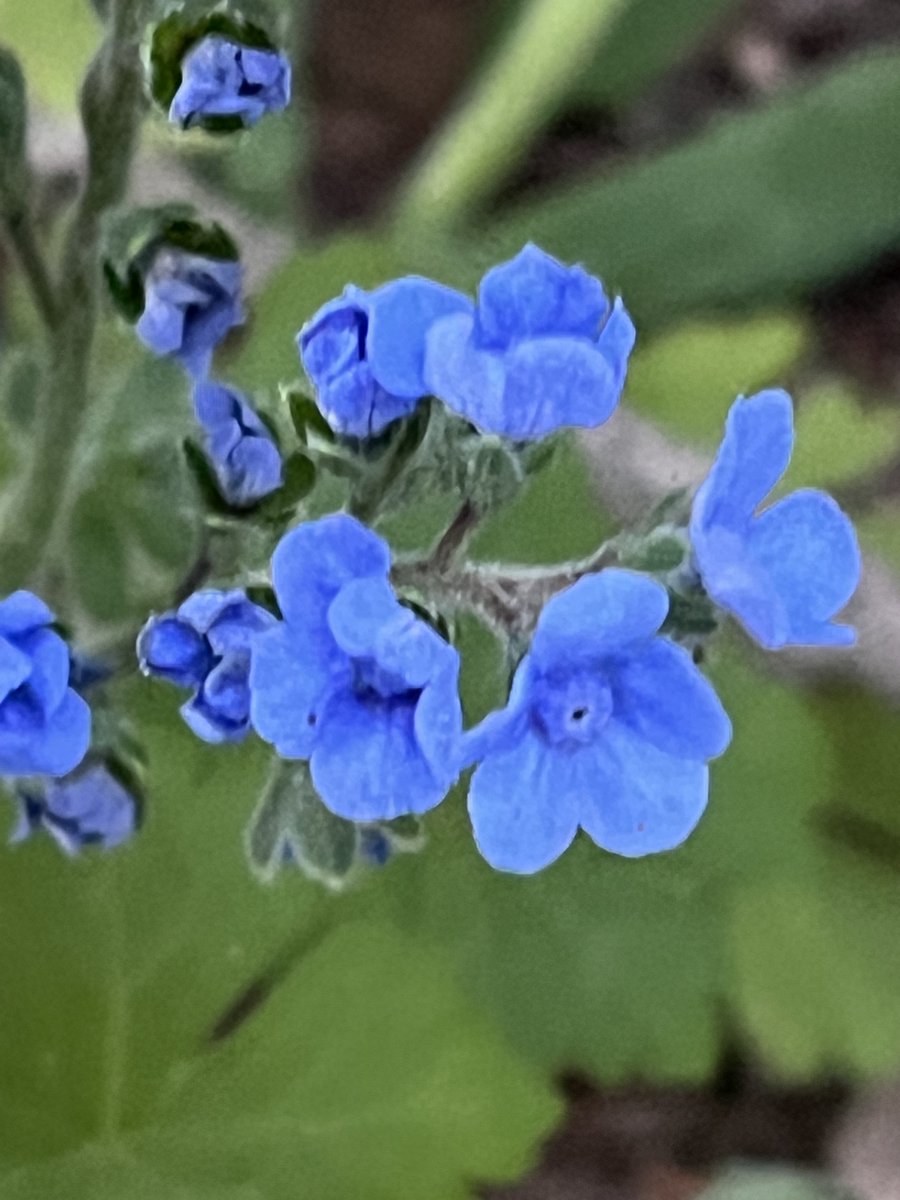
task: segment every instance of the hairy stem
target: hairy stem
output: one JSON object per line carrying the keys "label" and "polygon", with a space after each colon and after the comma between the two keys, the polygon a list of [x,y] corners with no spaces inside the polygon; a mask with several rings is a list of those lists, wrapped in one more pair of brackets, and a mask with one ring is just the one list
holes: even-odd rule
{"label": "hairy stem", "polygon": [[85,77],[81,92],[81,109],[87,143],[87,176],[65,243],[56,295],[57,319],[53,332],[50,367],[39,402],[30,461],[4,512],[0,550],[0,587],[7,591],[31,580],[44,557],[67,497],[67,490],[89,401],[89,368],[98,310],[100,221],[105,211],[123,200],[126,191],[130,164],[135,150],[143,104],[139,43],[145,0],[113,0],[107,34]]}
{"label": "hairy stem", "polygon": [[35,234],[34,226],[28,213],[22,210],[9,215],[5,222],[8,238],[16,253],[39,314],[48,331],[53,331],[56,327],[59,315],[56,294]]}

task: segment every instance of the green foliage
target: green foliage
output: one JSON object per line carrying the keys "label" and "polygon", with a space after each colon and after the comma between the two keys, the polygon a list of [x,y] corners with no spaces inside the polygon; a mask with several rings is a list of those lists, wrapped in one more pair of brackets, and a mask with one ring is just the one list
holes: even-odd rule
{"label": "green foliage", "polygon": [[627,378],[626,400],[640,412],[681,435],[702,439],[711,446],[719,441],[728,408],[739,394],[749,395],[766,386],[786,386],[793,368],[810,345],[808,324],[799,316],[787,313],[762,313],[743,320],[690,321],[645,344],[639,341]]}
{"label": "green foliage", "polygon": [[795,420],[796,441],[794,455],[784,482],[785,488],[808,487],[833,488],[878,471],[894,459],[900,450],[900,413],[894,408],[861,403],[862,397],[849,385],[840,381],[832,381],[805,392]]}
{"label": "green foliage", "polygon": [[[100,23],[86,0],[43,0],[42,4],[29,0],[0,0],[0,28],[4,42],[16,52],[22,62],[31,92],[37,100],[59,112],[72,113],[75,109],[79,85],[91,56],[99,42],[101,31]],[[65,42],[60,46],[60,30],[65,30]]]}
{"label": "green foliage", "polygon": [[511,212],[484,232],[479,245],[492,262],[516,251],[530,238],[565,260],[580,260],[626,296],[631,311],[642,331],[727,306],[780,303],[865,262],[900,239],[900,212],[895,201],[900,187],[900,161],[893,151],[900,114],[900,57],[881,52],[840,67],[808,87],[792,91],[763,109],[721,119],[694,141],[605,177],[580,182]]}
{"label": "green foliage", "polygon": [[119,852],[66,862],[48,839],[30,842],[9,855],[0,881],[2,977],[16,979],[0,1033],[0,1193],[11,1198],[146,1196],[161,1200],[289,1198],[301,1191],[322,1200],[359,1196],[464,1200],[474,1180],[501,1181],[524,1170],[534,1145],[558,1115],[558,1104],[457,990],[441,949],[419,945],[373,916],[339,922],[341,910],[311,884],[261,889],[248,873],[240,848],[241,829],[261,785],[267,754],[259,744],[238,748],[206,747],[180,725],[168,686],[133,680],[122,693],[150,750],[148,820],[139,838]]}
{"label": "green foliage", "polygon": [[0,45],[0,213],[14,213],[21,202],[25,186],[25,144],[27,117],[27,108],[24,77],[18,59],[13,54]]}

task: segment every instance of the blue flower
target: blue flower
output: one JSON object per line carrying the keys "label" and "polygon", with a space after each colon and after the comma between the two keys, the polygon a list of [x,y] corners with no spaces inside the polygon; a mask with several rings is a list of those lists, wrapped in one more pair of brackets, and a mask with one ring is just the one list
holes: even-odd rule
{"label": "blue flower", "polygon": [[458,748],[462,720],[457,688],[459,655],[426,623],[397,601],[389,584],[390,552],[384,541],[350,516],[338,514],[294,528],[282,539],[272,559],[273,584],[285,621],[256,641],[251,669],[251,713],[254,729],[286,759],[309,759],[313,782],[324,804],[339,817],[368,821],[427,811],[442,800],[458,775]]}
{"label": "blue flower", "polygon": [[214,349],[232,327],[243,322],[244,316],[241,300],[242,267],[239,261],[209,258],[185,252],[170,246],[163,246],[157,253],[144,282],[145,307],[136,325],[136,331],[141,340],[158,355],[177,357],[192,376],[201,377],[208,373]]}
{"label": "blue flower", "polygon": [[620,299],[611,305],[600,282],[578,266],[568,268],[530,243],[513,259],[490,270],[480,284],[478,303],[435,323],[428,333],[424,376],[430,391],[484,432],[500,434],[516,440],[536,440],[563,426],[597,426],[607,420],[615,409],[623,387],[628,359],[635,340],[635,328]]}
{"label": "blue flower", "polygon": [[21,789],[17,797],[20,806],[19,821],[9,840],[13,843],[21,842],[41,828],[45,829],[68,855],[74,855],[85,845],[98,845],[106,849],[112,849],[129,839],[137,828],[138,808],[134,795],[101,763],[95,763],[61,780],[47,782],[43,789]]}
{"label": "blue flower", "polygon": [[75,768],[87,752],[91,731],[90,711],[86,703],[70,686],[70,653],[63,639],[49,627],[55,617],[39,598],[26,591],[17,591],[0,602],[0,775],[64,775]]}
{"label": "blue flower", "polygon": [[470,782],[469,810],[479,851],[493,867],[527,874],[544,868],[567,848],[580,825],[599,846],[619,855],[634,857],[674,848],[691,833],[706,807],[708,787],[707,760],[722,753],[730,740],[730,724],[712,687],[695,666],[689,652],[656,634],[668,612],[667,590],[652,579],[624,570],[610,569],[581,579],[546,603],[529,652],[516,671],[507,708],[491,715],[467,737],[466,762],[480,762]]}
{"label": "blue flower", "polygon": [[458,292],[419,277],[407,277],[385,284],[371,293],[350,284],[340,298],[325,304],[301,330],[297,339],[303,365],[316,389],[319,408],[333,429],[340,434],[361,438],[375,436],[394,420],[409,415],[429,390],[423,378],[426,331],[437,319],[465,311],[470,302]]}
{"label": "blue flower", "polygon": [[859,548],[851,522],[831,497],[817,490],[799,489],[757,514],[756,510],[786,470],[791,456],[794,435],[791,398],[781,390],[769,390],[735,402],[728,415],[725,436],[711,472],[696,494],[689,524],[695,563],[705,588],[715,602],[736,616],[757,641],[770,650],[793,644],[848,645],[856,639],[853,628],[832,623],[832,618],[848,601],[858,585],[861,568]]}
{"label": "blue flower", "polygon": [[197,382],[194,391],[195,415],[205,431],[207,449],[224,499],[235,508],[249,507],[281,486],[283,479],[281,456],[269,430],[242,395],[213,381]]}
{"label": "blue flower", "polygon": [[182,81],[172,101],[169,112],[170,121],[184,129],[203,124],[206,117],[239,117],[245,127],[254,126],[265,113],[285,110],[290,98],[291,67],[286,57],[276,51],[243,46],[219,36],[206,36],[185,55],[181,65]]}
{"label": "blue flower", "polygon": [[174,612],[151,617],[138,637],[137,652],[143,674],[161,677],[181,687],[193,689],[193,696],[181,708],[182,717],[197,736],[210,743],[241,741],[248,733],[250,699],[248,683],[252,642],[255,636],[276,625],[276,619],[264,609],[250,602],[242,591],[220,591],[209,589],[196,592]]}

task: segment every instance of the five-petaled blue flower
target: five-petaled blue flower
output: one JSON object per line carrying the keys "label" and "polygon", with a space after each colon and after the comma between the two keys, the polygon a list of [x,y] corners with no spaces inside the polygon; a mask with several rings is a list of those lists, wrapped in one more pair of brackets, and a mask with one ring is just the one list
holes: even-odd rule
{"label": "five-petaled blue flower", "polygon": [[459,654],[424,621],[398,602],[388,582],[391,554],[385,542],[350,516],[338,514],[296,527],[283,538],[273,556],[271,576],[285,621],[256,640],[251,667],[251,713],[254,729],[286,759],[309,759],[313,781],[325,805],[339,816],[362,822],[427,811],[443,799],[458,775],[462,713],[458,696]]}
{"label": "five-petaled blue flower", "polygon": [[13,843],[23,841],[41,828],[45,829],[68,855],[73,855],[86,845],[98,845],[106,849],[112,849],[129,839],[137,828],[138,808],[135,798],[119,779],[102,763],[95,763],[61,780],[47,782],[43,788],[22,787],[17,796],[20,805],[19,820],[9,840]]}
{"label": "five-petaled blue flower", "polygon": [[26,591],[17,591],[0,602],[0,774],[25,776],[35,774],[64,775],[75,768],[87,752],[91,731],[91,716],[87,704],[70,686],[70,653],[63,639],[49,627],[55,617],[39,598]]}
{"label": "five-petaled blue flower", "polygon": [[326,303],[300,331],[297,340],[304,368],[315,386],[319,408],[336,433],[359,438],[375,436],[393,421],[410,414],[429,389],[423,377],[426,332],[436,320],[468,309],[469,301],[461,294],[427,279],[410,276],[386,284],[371,292],[349,284],[340,298]]}
{"label": "five-petaled blue flower", "polygon": [[145,307],[136,325],[136,332],[142,341],[158,355],[177,357],[192,376],[201,377],[208,374],[214,350],[230,329],[244,320],[241,298],[242,269],[239,261],[210,258],[186,252],[170,246],[163,246],[157,253],[144,281]]}
{"label": "five-petaled blue flower", "polygon": [[609,569],[583,578],[551,599],[542,611],[529,653],[516,671],[507,708],[489,716],[467,736],[466,762],[479,762],[470,784],[469,809],[478,848],[489,863],[498,869],[529,874],[546,866],[567,849],[580,825],[599,846],[622,856],[639,856],[674,848],[690,834],[707,806],[708,760],[722,753],[730,741],[731,725],[712,687],[695,666],[689,653],[657,633],[668,611],[666,588],[650,578],[625,570]]}
{"label": "five-petaled blue flower", "polygon": [[196,592],[174,612],[151,617],[138,637],[137,650],[142,672],[166,679],[179,686],[193,689],[193,696],[180,710],[185,721],[197,736],[210,743],[235,742],[242,740],[249,730],[250,697],[248,683],[252,643],[255,636],[277,624],[274,616],[250,601],[241,590],[223,591],[209,589]]}
{"label": "five-petaled blue flower", "polygon": [[240,45],[220,36],[212,35],[201,39],[185,56],[181,64],[182,80],[169,109],[169,120],[184,129],[203,124],[206,118],[238,117],[246,128],[255,125],[265,113],[284,111],[290,99],[291,67],[286,57],[277,51]]}
{"label": "five-petaled blue flower", "polygon": [[796,644],[848,645],[856,639],[853,628],[832,623],[832,618],[847,603],[857,587],[861,569],[859,548],[851,521],[828,494],[812,489],[798,489],[757,515],[757,509],[789,465],[794,438],[791,398],[782,390],[772,390],[737,400],[728,414],[725,436],[711,472],[698,491],[693,504],[690,528],[695,563],[705,588],[714,601],[735,615],[757,641],[770,650]]}
{"label": "five-petaled blue flower", "polygon": [[197,382],[194,391],[195,413],[206,434],[206,445],[223,498],[232,506],[238,508],[251,506],[281,486],[283,479],[281,456],[270,431],[244,397],[235,391],[212,381]]}
{"label": "five-petaled blue flower", "polygon": [[480,285],[477,302],[434,323],[427,335],[425,378],[430,391],[484,432],[500,434],[516,440],[538,439],[563,426],[598,426],[609,418],[618,403],[635,337],[635,328],[620,299],[611,305],[600,282],[579,266],[567,267],[530,243],[515,258],[488,271]]}

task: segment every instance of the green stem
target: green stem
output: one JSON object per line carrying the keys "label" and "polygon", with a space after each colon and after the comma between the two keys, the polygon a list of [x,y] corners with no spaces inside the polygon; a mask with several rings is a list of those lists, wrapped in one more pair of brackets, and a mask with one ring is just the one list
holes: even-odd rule
{"label": "green stem", "polygon": [[55,291],[35,234],[34,225],[26,211],[19,211],[8,216],[5,223],[9,240],[15,250],[38,311],[47,329],[52,332],[58,323],[58,309]]}
{"label": "green stem", "polygon": [[533,137],[563,98],[580,72],[587,66],[627,0],[530,0],[525,12],[488,67],[469,98],[440,135],[410,181],[398,207],[398,224],[421,222],[433,227],[454,227],[491,194],[530,145]]}
{"label": "green stem", "polygon": [[142,112],[142,72],[139,54],[139,40],[145,0],[115,0],[107,35],[86,75],[81,92],[81,108],[87,143],[88,158],[85,184],[66,239],[57,291],[58,319],[52,339],[51,362],[37,411],[31,457],[4,513],[0,551],[0,589],[9,590],[30,581],[45,555],[64,504],[90,397],[88,373],[98,311],[100,221],[106,210],[124,200]]}

